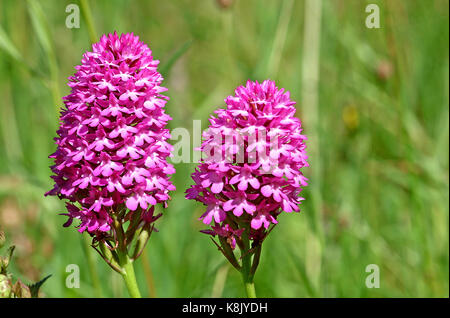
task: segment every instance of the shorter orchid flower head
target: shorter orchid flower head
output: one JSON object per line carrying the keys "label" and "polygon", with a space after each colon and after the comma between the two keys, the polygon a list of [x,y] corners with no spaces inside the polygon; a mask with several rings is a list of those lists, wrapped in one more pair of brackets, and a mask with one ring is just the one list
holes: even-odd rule
{"label": "shorter orchid flower head", "polygon": [[210,125],[204,133],[201,148],[202,158],[192,177],[194,184],[186,192],[186,198],[198,201],[207,207],[199,219],[211,228],[202,232],[218,238],[220,243],[215,242],[229,261],[239,269],[242,267],[234,256],[234,250],[237,245],[241,250],[241,258],[255,254],[254,263],[258,261],[262,242],[277,223],[279,215],[283,212],[299,212],[299,205],[303,199],[299,195],[303,187],[307,185],[307,178],[302,174],[301,169],[308,166],[305,145],[306,136],[302,134],[301,121],[295,115],[295,102],[291,100],[289,92],[278,88],[273,81],[267,80],[261,83],[249,81],[235,90],[235,95],[225,99],[226,108],[215,111],[217,117],[210,118]]}

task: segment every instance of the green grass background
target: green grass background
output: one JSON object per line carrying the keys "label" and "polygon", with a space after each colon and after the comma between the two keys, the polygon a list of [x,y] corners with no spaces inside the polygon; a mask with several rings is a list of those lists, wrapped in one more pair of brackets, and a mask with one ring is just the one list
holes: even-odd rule
{"label": "green grass background", "polygon": [[[311,168],[305,169],[311,185],[305,188],[301,214],[281,214],[279,224],[264,243],[261,263],[255,278],[257,295],[263,297],[449,297],[449,2],[444,0],[372,1],[348,0],[322,0],[320,23],[313,7],[300,0],[235,0],[231,7],[221,8],[215,0],[127,1],[90,1],[92,20],[98,35],[109,32],[133,32],[149,45],[166,70],[164,84],[171,99],[166,110],[174,118],[169,127],[192,127],[192,119],[201,120],[204,129],[210,115],[236,87],[249,79],[261,81],[269,77],[291,92],[307,135]],[[18,250],[10,271],[28,283],[49,274],[53,275],[42,288],[43,297],[127,297],[121,277],[109,269],[93,250],[84,251],[84,239],[74,228],[64,229],[63,202],[42,196],[51,186],[48,154],[53,152],[61,97],[70,92],[66,82],[85,51],[90,49],[90,35],[87,20],[82,17],[80,29],[66,29],[66,5],[80,2],[52,0],[33,1],[0,0],[0,225]],[[204,208],[197,203],[185,200],[183,192],[191,183],[190,175],[195,164],[176,164],[175,184],[177,188],[169,207],[156,226],[161,230],[152,236],[143,259],[137,262],[137,279],[145,296],[155,293],[160,297],[244,297],[240,275],[228,265],[206,235],[199,233],[203,224],[197,220]],[[380,6],[381,29],[365,28],[366,7],[371,2]],[[80,266],[81,287],[73,290],[65,287],[67,264],[76,264]],[[367,264],[377,264],[380,269],[380,289],[368,289],[365,285]],[[315,76],[315,60],[319,71]]]}

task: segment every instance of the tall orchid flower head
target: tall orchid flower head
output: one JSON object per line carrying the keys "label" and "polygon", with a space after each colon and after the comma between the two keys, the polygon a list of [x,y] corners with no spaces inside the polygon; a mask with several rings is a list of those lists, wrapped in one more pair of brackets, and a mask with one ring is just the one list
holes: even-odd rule
{"label": "tall orchid flower head", "polygon": [[212,228],[202,232],[219,237],[224,252],[228,249],[225,243],[232,249],[241,242],[241,237],[244,232],[254,247],[260,245],[268,233],[278,222],[278,217],[283,211],[289,213],[299,211],[299,205],[303,199],[299,195],[303,187],[307,185],[307,180],[301,172],[302,168],[308,166],[305,148],[305,137],[302,133],[301,120],[295,116],[295,102],[291,100],[289,92],[277,88],[275,82],[268,80],[261,83],[249,81],[235,90],[235,95],[225,99],[226,108],[215,111],[217,117],[210,118],[210,126],[204,133],[201,148],[202,158],[196,170],[192,175],[195,184],[187,191],[186,197],[203,203],[207,209],[199,219]]}
{"label": "tall orchid flower head", "polygon": [[130,220],[130,227],[139,227],[154,221],[157,217],[153,215],[155,205],[161,203],[165,206],[170,198],[169,191],[176,190],[169,178],[176,171],[166,160],[171,154],[172,146],[166,142],[170,135],[166,125],[171,118],[165,113],[164,108],[168,98],[161,94],[168,89],[161,86],[163,78],[157,70],[159,61],[154,59],[150,48],[132,33],[119,35],[115,33],[102,36],[99,42],[92,45],[92,51],[84,53],[81,64],[75,67],[76,73],[69,78],[70,95],[64,97],[65,106],[61,112],[60,125],[55,139],[57,146],[56,152],[50,156],[56,162],[51,168],[55,185],[46,195],[56,195],[61,199],[66,199],[68,221],[63,226],[69,226],[74,219],[80,220],[76,226],[79,232],[86,231],[97,239],[118,236],[112,223],[116,220],[122,223]]}

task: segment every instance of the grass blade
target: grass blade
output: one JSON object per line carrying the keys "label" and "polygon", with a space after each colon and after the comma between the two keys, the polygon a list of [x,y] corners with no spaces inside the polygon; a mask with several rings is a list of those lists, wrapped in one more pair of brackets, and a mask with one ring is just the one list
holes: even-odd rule
{"label": "grass blade", "polygon": [[43,74],[32,67],[25,61],[19,51],[13,43],[3,28],[0,25],[0,50],[2,50],[14,60],[22,66],[29,72],[33,75],[41,77],[44,77]]}
{"label": "grass blade", "polygon": [[94,22],[92,15],[92,14],[88,0],[80,0],[81,5],[81,9],[83,16],[86,21],[87,26],[89,34],[91,44],[96,42],[98,41],[97,34],[95,27]]}
{"label": "grass blade", "polygon": [[282,5],[282,7],[279,18],[277,29],[274,40],[267,67],[267,73],[268,77],[273,78],[276,74],[278,70],[284,46],[286,41],[289,23],[292,15],[292,11],[294,0],[285,0]]}
{"label": "grass blade", "polygon": [[50,80],[50,88],[53,100],[54,105],[58,114],[59,112],[59,105],[61,96],[58,83],[59,71],[51,35],[49,26],[41,6],[36,0],[27,0],[28,6],[27,6],[34,30],[38,38],[39,42],[46,54],[49,66],[51,82]]}
{"label": "grass blade", "polygon": [[190,47],[193,41],[191,40],[187,40],[181,47],[177,49],[169,59],[162,65],[160,69],[160,73],[165,77],[167,77],[169,72],[177,60],[183,56],[187,51]]}

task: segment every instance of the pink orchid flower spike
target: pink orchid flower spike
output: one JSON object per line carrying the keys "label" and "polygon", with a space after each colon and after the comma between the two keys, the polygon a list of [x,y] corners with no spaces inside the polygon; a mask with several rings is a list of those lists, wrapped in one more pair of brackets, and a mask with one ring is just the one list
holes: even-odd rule
{"label": "pink orchid flower spike", "polygon": [[[211,228],[201,232],[218,238],[218,242],[212,239],[230,263],[242,273],[248,297],[255,296],[253,277],[258,265],[263,241],[278,222],[278,218],[283,211],[288,212],[299,211],[299,205],[303,199],[299,195],[302,186],[308,185],[300,169],[308,166],[305,142],[306,137],[302,133],[301,121],[295,115],[295,102],[290,99],[290,94],[282,89],[278,89],[273,81],[267,80],[261,83],[249,81],[235,90],[235,95],[225,99],[226,108],[215,111],[217,117],[210,118],[210,126],[203,134],[204,139],[201,148],[203,156],[192,177],[194,184],[186,192],[186,198],[198,201],[206,206],[206,212],[199,218]],[[240,259],[235,254],[235,246],[240,248]]]}
{"label": "pink orchid flower spike", "polygon": [[[70,94],[65,97],[56,140],[57,150],[50,157],[56,162],[51,168],[55,185],[46,195],[55,195],[68,201],[66,215],[69,219],[63,226],[75,224],[79,232],[87,232],[93,239],[93,246],[111,267],[129,280],[133,275],[131,262],[140,255],[154,227],[153,223],[159,216],[153,216],[155,206],[160,203],[165,207],[170,197],[168,192],[175,189],[170,180],[170,175],[176,171],[166,160],[173,148],[166,140],[171,136],[165,127],[171,118],[165,112],[164,108],[168,98],[160,93],[167,90],[160,86],[163,79],[157,68],[159,61],[154,59],[151,50],[132,33],[119,35],[115,33],[102,36],[99,42],[92,45],[92,51],[84,53],[81,64],[75,67],[76,73],[69,78]],[[140,295],[135,282],[126,281],[132,296]],[[137,243],[132,245],[133,239],[137,239]],[[158,186],[149,186],[150,182]]]}

